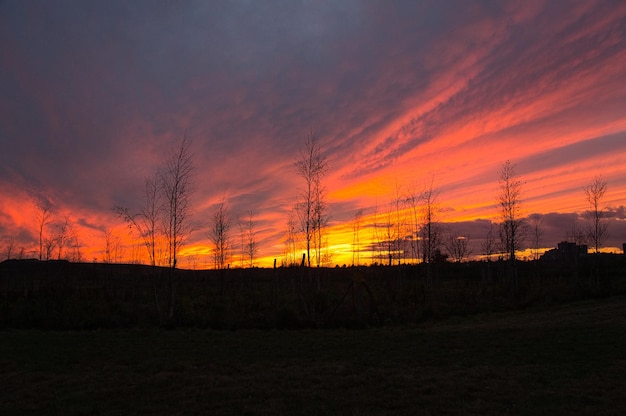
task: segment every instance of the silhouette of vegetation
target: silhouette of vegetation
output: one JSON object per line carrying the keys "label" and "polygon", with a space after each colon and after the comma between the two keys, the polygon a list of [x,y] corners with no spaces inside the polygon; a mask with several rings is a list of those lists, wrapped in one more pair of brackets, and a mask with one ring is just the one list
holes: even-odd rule
{"label": "silhouette of vegetation", "polygon": [[593,182],[583,188],[586,200],[588,202],[590,209],[587,214],[590,223],[587,234],[589,241],[592,243],[595,253],[599,252],[600,248],[607,238],[608,224],[605,218],[605,214],[601,205],[607,189],[607,183],[600,175],[594,179]]}
{"label": "silhouette of vegetation", "polygon": [[[601,282],[600,269],[597,258],[601,246],[607,238],[608,230],[608,224],[605,218],[604,210],[601,205],[607,189],[607,183],[602,176],[596,176],[592,183],[583,188],[586,199],[589,205],[590,209],[586,214],[588,218],[589,222],[587,230],[587,239],[592,243],[594,250],[594,255],[596,259],[595,276],[596,284],[600,285]],[[610,291],[610,279],[608,276],[605,283]]]}
{"label": "silhouette of vegetation", "polygon": [[224,269],[228,264],[232,247],[231,235],[230,234],[232,224],[225,205],[225,201],[222,199],[215,208],[211,216],[211,226],[209,234],[209,237],[213,245],[214,263],[216,269]]}
{"label": "silhouette of vegetation", "polygon": [[498,199],[500,208],[501,224],[501,239],[504,250],[508,255],[510,266],[510,272],[511,288],[514,292],[518,290],[518,278],[516,258],[516,252],[522,248],[523,232],[524,221],[522,217],[521,209],[522,199],[522,183],[517,177],[515,164],[508,160],[503,163],[500,173],[499,180],[500,193]]}
{"label": "silhouette of vegetation", "polygon": [[150,263],[153,267],[157,264],[156,249],[157,245],[159,221],[162,212],[161,199],[161,194],[159,191],[159,173],[157,172],[154,176],[145,179],[144,206],[140,212],[135,214],[131,214],[129,208],[118,206],[113,207],[114,212],[127,223],[130,227],[135,229],[138,233],[148,253]]}
{"label": "silhouette of vegetation", "polygon": [[35,199],[36,215],[36,221],[38,230],[39,242],[39,260],[44,260],[45,228],[52,222],[52,216],[53,204],[47,198],[43,197],[39,197]]}
{"label": "silhouette of vegetation", "polygon": [[250,209],[247,214],[247,218],[243,223],[243,233],[244,249],[242,252],[242,259],[245,252],[249,261],[249,267],[254,267],[254,264],[259,248],[256,235],[256,223],[255,219],[256,213],[254,209]]}
{"label": "silhouette of vegetation", "polygon": [[305,139],[304,143],[299,156],[295,163],[298,174],[304,181],[304,185],[300,192],[299,200],[297,204],[297,210],[306,248],[307,259],[306,261],[309,268],[311,265],[311,248],[315,251],[316,265],[320,267],[322,260],[323,229],[327,222],[327,207],[325,199],[325,188],[322,181],[328,170],[328,161],[316,135],[312,131]]}
{"label": "silhouette of vegetation", "polygon": [[165,155],[164,168],[161,172],[161,183],[163,192],[165,221],[164,229],[168,250],[168,263],[171,268],[176,268],[177,264],[178,253],[192,230],[190,221],[191,211],[191,196],[195,189],[193,182],[194,168],[191,146],[191,140],[186,133],[181,138],[177,140],[169,155]]}

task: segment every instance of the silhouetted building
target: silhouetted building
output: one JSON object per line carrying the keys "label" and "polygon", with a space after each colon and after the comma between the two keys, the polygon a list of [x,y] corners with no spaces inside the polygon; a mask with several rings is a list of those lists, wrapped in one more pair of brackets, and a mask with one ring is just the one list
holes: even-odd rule
{"label": "silhouetted building", "polygon": [[626,254],[626,243],[623,243],[623,254]]}
{"label": "silhouetted building", "polygon": [[558,243],[557,248],[552,249],[545,252],[541,257],[541,259],[551,261],[571,260],[577,257],[584,256],[588,254],[588,245],[578,245],[575,243],[565,241]]}

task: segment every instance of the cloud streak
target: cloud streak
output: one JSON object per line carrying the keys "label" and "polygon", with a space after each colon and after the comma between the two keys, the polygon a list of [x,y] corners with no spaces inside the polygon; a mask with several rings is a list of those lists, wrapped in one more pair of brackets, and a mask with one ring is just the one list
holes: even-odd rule
{"label": "cloud streak", "polygon": [[[258,211],[262,256],[280,256],[281,235],[299,186],[292,163],[307,132],[315,130],[326,148],[332,166],[327,181],[332,226],[341,227],[359,207],[371,213],[375,206],[386,204],[396,186],[421,187],[434,173],[449,222],[493,218],[499,165],[508,158],[516,162],[524,183],[528,212],[580,213],[586,208],[580,189],[600,172],[609,180],[608,206],[622,206],[626,187],[626,25],[626,5],[619,1],[564,2],[560,1],[504,2],[470,1],[434,2],[262,2],[91,2],[65,1],[36,5],[14,1],[0,2],[0,166],[0,230],[7,235],[26,235],[33,227],[28,195],[45,193],[81,223],[99,230],[119,224],[109,213],[111,205],[141,206],[143,179],[155,171],[172,141],[187,131],[193,140],[198,189],[194,203],[198,230],[188,242],[195,247],[205,246],[210,206],[226,195],[236,218],[252,208]],[[83,227],[85,245],[96,254],[100,243]],[[338,243],[350,238],[337,230]]]}

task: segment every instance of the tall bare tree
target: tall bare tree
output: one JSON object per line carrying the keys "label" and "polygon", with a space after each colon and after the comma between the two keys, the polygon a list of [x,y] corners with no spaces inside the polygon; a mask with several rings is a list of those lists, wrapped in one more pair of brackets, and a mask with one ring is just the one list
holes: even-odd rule
{"label": "tall bare tree", "polygon": [[324,233],[324,229],[328,223],[327,207],[325,195],[326,195],[325,187],[321,184],[321,177],[318,177],[314,190],[314,202],[313,229],[314,233],[313,243],[317,268],[325,262],[325,257],[328,257],[328,253],[323,253],[324,247],[327,247],[328,240]]}
{"label": "tall bare tree", "polygon": [[231,223],[230,219],[228,215],[225,201],[223,199],[216,207],[213,212],[211,217],[212,221],[209,236],[210,239],[213,244],[214,262],[216,269],[224,269],[228,263],[231,247],[230,235]]}
{"label": "tall bare tree", "polygon": [[149,177],[145,179],[144,199],[144,206],[140,212],[133,215],[127,207],[115,206],[113,209],[129,226],[137,231],[148,253],[151,266],[156,266],[156,249],[158,234],[159,219],[162,211],[161,200],[161,194],[159,186],[159,174],[157,171],[153,177]]}
{"label": "tall bare tree", "polygon": [[608,224],[605,217],[605,213],[601,205],[607,189],[607,181],[601,176],[595,176],[593,182],[583,188],[586,200],[588,202],[590,210],[586,213],[590,223],[587,232],[589,241],[593,244],[594,252],[597,253],[608,237]]}
{"label": "tall bare tree", "polygon": [[285,251],[286,257],[285,262],[287,266],[292,266],[297,264],[297,236],[298,232],[297,219],[297,205],[288,211],[287,221],[285,235]]}
{"label": "tall bare tree", "polygon": [[328,168],[327,157],[323,154],[321,146],[314,132],[310,132],[305,141],[295,165],[299,175],[304,181],[304,186],[300,192],[300,199],[298,205],[298,213],[305,242],[308,266],[311,267],[311,248],[316,249],[316,258],[319,266],[321,260],[322,230],[326,222],[326,216],[325,189],[322,182]]}
{"label": "tall bare tree", "polygon": [[405,203],[408,205],[410,212],[410,231],[411,259],[416,262],[419,262],[420,256],[419,237],[420,221],[419,223],[420,215],[420,207],[421,193],[413,190],[407,195]]}
{"label": "tall bare tree", "polygon": [[51,201],[45,197],[40,196],[35,199],[35,204],[36,212],[35,217],[38,229],[39,239],[39,260],[43,260],[44,256],[44,237],[45,228],[50,224],[52,220],[53,210],[53,205]]}
{"label": "tall bare tree", "polygon": [[393,209],[394,205],[393,201],[390,201],[387,212],[385,214],[385,221],[383,225],[384,229],[383,234],[385,250],[389,267],[393,264],[394,253],[394,249],[396,245],[396,240],[397,238],[395,225],[393,221]]}
{"label": "tall bare tree", "polygon": [[422,194],[422,220],[421,235],[423,260],[427,263],[431,263],[441,244],[441,235],[442,231],[438,221],[438,216],[441,211],[438,200],[439,192],[434,186],[434,177],[431,177],[431,181]]}
{"label": "tall bare tree", "polygon": [[393,222],[395,226],[394,252],[394,256],[398,264],[400,264],[402,260],[406,260],[405,240],[406,228],[406,223],[403,210],[403,203],[405,199],[401,193],[401,187],[396,183],[395,192],[392,199],[393,211]]}
{"label": "tall bare tree", "polygon": [[193,182],[194,171],[193,156],[191,148],[192,142],[186,133],[174,143],[170,154],[165,156],[164,167],[161,173],[161,183],[163,195],[164,213],[164,233],[167,245],[167,255],[169,267],[176,268],[178,254],[192,230],[190,219],[191,215],[191,197],[195,189]]}
{"label": "tall bare tree", "polygon": [[247,216],[246,223],[246,228],[245,232],[246,242],[245,246],[247,257],[249,261],[249,266],[250,268],[254,267],[254,262],[259,249],[256,234],[256,223],[255,219],[256,213],[254,209],[250,209]]}
{"label": "tall bare tree", "polygon": [[56,243],[58,251],[57,259],[60,260],[63,255],[63,251],[70,242],[74,234],[73,225],[69,215],[65,215],[61,221],[56,224]]}
{"label": "tall bare tree", "polygon": [[360,250],[361,252],[360,243],[360,231],[363,214],[363,209],[360,209],[355,212],[354,216],[353,227],[353,232],[352,255],[353,253],[352,264],[354,266],[360,266]]}
{"label": "tall bare tree", "polygon": [[520,249],[523,237],[523,221],[521,209],[522,201],[522,184],[516,173],[516,166],[508,160],[503,163],[500,171],[499,180],[500,193],[498,197],[501,219],[501,237],[504,249],[508,254],[510,265],[510,276],[512,288],[516,293],[518,287],[516,261],[516,251]]}
{"label": "tall bare tree", "polygon": [[522,199],[522,183],[517,177],[515,165],[508,160],[502,166],[500,171],[499,182],[500,193],[498,199],[502,224],[504,242],[504,247],[511,261],[515,262],[516,251],[521,248],[521,235],[523,223],[521,209]]}

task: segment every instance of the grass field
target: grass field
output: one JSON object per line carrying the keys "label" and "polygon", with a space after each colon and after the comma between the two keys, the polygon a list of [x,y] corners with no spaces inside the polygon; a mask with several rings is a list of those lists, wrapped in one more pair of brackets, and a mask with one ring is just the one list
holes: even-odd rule
{"label": "grass field", "polygon": [[413,326],[375,328],[362,330],[235,331],[138,329],[85,331],[0,330],[0,414],[230,414],[234,415],[323,414],[367,415],[374,414],[512,414],[553,414],[626,415],[626,297],[619,296],[541,309],[457,318]]}

